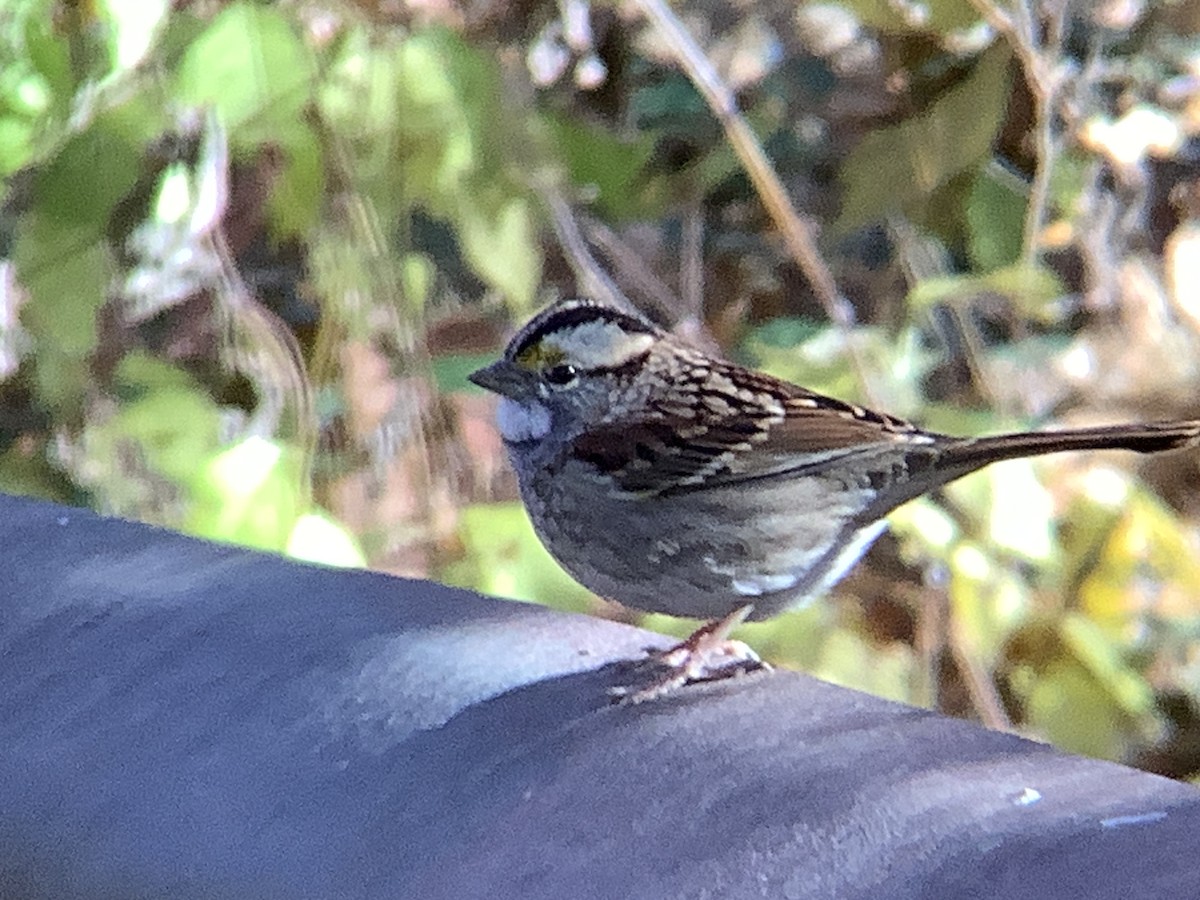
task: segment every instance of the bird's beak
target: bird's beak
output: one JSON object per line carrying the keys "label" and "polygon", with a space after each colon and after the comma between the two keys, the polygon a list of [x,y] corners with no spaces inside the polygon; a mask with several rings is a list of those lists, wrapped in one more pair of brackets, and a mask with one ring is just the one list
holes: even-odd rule
{"label": "bird's beak", "polygon": [[519,399],[528,394],[530,373],[506,359],[501,359],[468,375],[468,380],[484,389],[512,399]]}

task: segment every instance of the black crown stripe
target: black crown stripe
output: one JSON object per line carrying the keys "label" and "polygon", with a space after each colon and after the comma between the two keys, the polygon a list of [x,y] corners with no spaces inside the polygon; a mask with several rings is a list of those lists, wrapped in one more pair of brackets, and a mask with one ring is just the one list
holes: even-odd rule
{"label": "black crown stripe", "polygon": [[602,320],[612,322],[628,333],[658,335],[661,331],[650,322],[636,315],[588,301],[550,307],[527,325],[525,332],[510,348],[509,357],[515,359],[532,346],[536,345],[548,334],[569,329],[590,322]]}

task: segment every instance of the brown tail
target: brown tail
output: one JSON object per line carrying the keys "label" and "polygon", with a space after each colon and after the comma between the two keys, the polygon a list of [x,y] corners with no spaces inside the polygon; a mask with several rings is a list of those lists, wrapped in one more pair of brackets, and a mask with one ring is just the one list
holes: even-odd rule
{"label": "brown tail", "polygon": [[1200,420],[1105,426],[1055,431],[1019,433],[987,437],[961,439],[945,447],[938,466],[964,474],[996,461],[1070,451],[1117,449],[1145,453],[1151,453],[1200,445]]}
{"label": "brown tail", "polygon": [[1028,432],[976,438],[955,438],[943,436],[928,444],[914,443],[906,456],[907,478],[890,483],[854,520],[853,528],[864,527],[907,501],[995,462],[1060,452],[1113,449],[1149,453],[1200,445],[1200,420],[1107,426],[1044,432]]}

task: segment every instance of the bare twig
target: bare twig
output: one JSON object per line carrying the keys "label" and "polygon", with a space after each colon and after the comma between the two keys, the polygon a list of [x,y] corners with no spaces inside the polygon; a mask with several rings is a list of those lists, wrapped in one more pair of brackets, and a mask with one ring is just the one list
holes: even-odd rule
{"label": "bare twig", "polygon": [[587,242],[580,230],[573,211],[568,203],[556,189],[543,182],[537,187],[551,215],[556,235],[581,290],[589,296],[615,306],[629,308],[631,304],[620,289],[592,254]]}
{"label": "bare twig", "polygon": [[[544,181],[536,186],[551,215],[557,238],[581,290],[588,295],[618,306],[632,307],[630,301],[592,252],[593,245],[612,261],[622,279],[637,289],[641,296],[655,307],[665,320],[693,335],[703,327],[701,311],[702,274],[689,273],[688,230],[685,220],[685,248],[682,265],[684,300],[668,287],[620,237],[602,223],[585,219],[582,223],[574,210],[554,185]],[[702,334],[697,338],[707,345],[713,345],[710,335]]]}
{"label": "bare twig", "polygon": [[634,0],[633,4],[656,27],[678,63],[702,95],[724,129],[726,136],[746,171],[773,222],[780,231],[789,251],[800,267],[831,322],[842,332],[850,359],[870,401],[871,389],[866,367],[856,350],[850,331],[853,321],[853,310],[840,292],[817,247],[814,226],[795,211],[780,179],[755,134],[739,111],[734,93],[725,83],[687,30],[663,0]]}
{"label": "bare twig", "polygon": [[980,663],[975,653],[966,644],[959,621],[951,615],[947,634],[948,643],[956,665],[982,722],[990,729],[1011,732],[1015,730],[1004,708],[1003,703],[989,674]]}
{"label": "bare twig", "polygon": [[940,701],[938,666],[946,647],[947,622],[950,614],[948,599],[943,590],[926,590],[918,592],[909,601],[909,608],[914,611],[916,622],[914,637],[914,647],[919,663],[913,688],[912,699],[918,705],[938,710]]}
{"label": "bare twig", "polygon": [[682,220],[682,243],[680,281],[680,294],[688,315],[698,320],[702,320],[704,283],[703,256],[704,222],[702,204],[695,198],[687,203]]}
{"label": "bare twig", "polygon": [[677,323],[687,315],[676,291],[663,281],[648,263],[644,256],[619,234],[602,221],[589,216],[583,219],[583,227],[589,242],[604,254],[621,279],[637,289],[641,297],[655,306],[667,321]]}

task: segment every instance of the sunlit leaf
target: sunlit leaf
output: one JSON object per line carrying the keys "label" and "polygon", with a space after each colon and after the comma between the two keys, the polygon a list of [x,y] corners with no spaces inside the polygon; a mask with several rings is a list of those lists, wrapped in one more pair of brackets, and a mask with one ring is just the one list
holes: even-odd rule
{"label": "sunlit leaf", "polygon": [[977,8],[967,0],[924,0],[920,2],[898,2],[894,0],[843,0],[845,6],[855,14],[863,24],[885,32],[927,32],[942,34],[974,25],[980,18]]}
{"label": "sunlit leaf", "polygon": [[403,288],[405,301],[415,314],[424,309],[429,301],[436,273],[436,269],[433,263],[426,255],[419,253],[409,253],[400,262],[400,277]]}
{"label": "sunlit leaf", "polygon": [[912,649],[906,645],[895,643],[883,648],[867,642],[857,634],[838,628],[827,635],[820,661],[811,671],[815,676],[844,686],[866,691],[876,695],[902,702],[910,702],[915,660]]}
{"label": "sunlit leaf", "polygon": [[1018,554],[1030,561],[1045,562],[1052,555],[1055,543],[1051,528],[1054,517],[1053,498],[1037,475],[1038,462],[1025,459],[1008,461],[992,465],[953,484],[949,490],[960,506],[981,517],[985,535],[991,544]]}
{"label": "sunlit leaf", "polygon": [[1200,621],[1200,567],[1194,534],[1159,499],[1130,483],[1119,506],[1109,507],[1090,498],[1081,498],[1073,505],[1071,519],[1075,526],[1070,549],[1079,601],[1094,621],[1110,629],[1110,633],[1128,636],[1140,631],[1139,624],[1149,616],[1187,621]]}
{"label": "sunlit leaf", "polygon": [[467,259],[482,278],[497,289],[512,303],[515,310],[526,312],[530,310],[541,275],[541,258],[528,202],[515,197],[496,209],[476,206],[469,197],[464,199],[457,221],[461,243]]}
{"label": "sunlit leaf", "polygon": [[[822,660],[828,634],[839,626],[835,605],[825,597],[801,607],[764,621],[745,623],[736,630],[733,637],[745,641],[765,658],[781,666],[810,672]],[[695,623],[687,621],[688,629],[675,632],[682,638],[689,634]]]}
{"label": "sunlit leaf", "polygon": [[1031,682],[1031,689],[1025,700],[1027,725],[1041,737],[1064,750],[1097,758],[1122,759],[1128,740],[1127,720],[1111,696],[1083,665],[1074,660],[1062,660],[1050,666]]}
{"label": "sunlit leaf", "polygon": [[974,298],[983,293],[990,292],[999,294],[1011,300],[1015,306],[1030,315],[1040,319],[1053,319],[1058,314],[1053,305],[1063,297],[1065,290],[1057,276],[1047,268],[1040,266],[1030,267],[1017,263],[983,275],[962,275],[926,278],[917,283],[909,293],[908,307],[915,312],[939,304],[957,304]]}
{"label": "sunlit leaf", "polygon": [[189,533],[258,548],[279,551],[285,549],[306,502],[301,490],[297,460],[293,451],[280,442],[251,436],[211,457],[197,473],[193,483],[194,504],[189,511],[185,526]]}
{"label": "sunlit leaf", "polygon": [[1068,612],[1062,619],[1060,627],[1064,645],[1106,691],[1114,704],[1144,728],[1154,728],[1156,711],[1154,694],[1144,677],[1133,669],[1122,656],[1120,649],[1106,632],[1085,616],[1075,612]]}
{"label": "sunlit leaf", "polygon": [[174,85],[180,101],[198,106],[212,106],[217,110],[236,145],[280,140],[280,132],[294,131],[309,97],[314,62],[287,17],[274,7],[236,1],[225,8],[189,47],[181,60]]}
{"label": "sunlit leaf", "polygon": [[196,474],[198,461],[209,458],[219,447],[220,410],[201,385],[184,372],[166,362],[141,353],[131,353],[122,359],[114,379],[121,403],[118,413],[103,426],[112,432],[113,441],[127,440],[137,445],[144,459],[153,470],[181,488],[189,489]]}
{"label": "sunlit leaf", "polygon": [[1031,614],[1032,599],[1027,586],[1016,571],[1003,560],[996,558],[989,545],[965,539],[957,544],[947,560],[949,567],[949,593],[952,614],[961,638],[976,658],[990,665],[995,664],[1013,633],[1027,622]]}
{"label": "sunlit leaf", "polygon": [[10,175],[29,161],[34,149],[33,138],[36,126],[25,116],[0,114],[0,177]]}
{"label": "sunlit leaf", "polygon": [[108,21],[110,33],[111,61],[114,68],[119,69],[131,68],[141,62],[149,50],[156,32],[168,14],[169,6],[167,0],[102,0],[100,7]]}
{"label": "sunlit leaf", "polygon": [[362,567],[367,564],[364,554],[353,537],[346,528],[323,512],[310,512],[300,516],[288,538],[285,550],[286,554],[296,559],[338,567]]}

